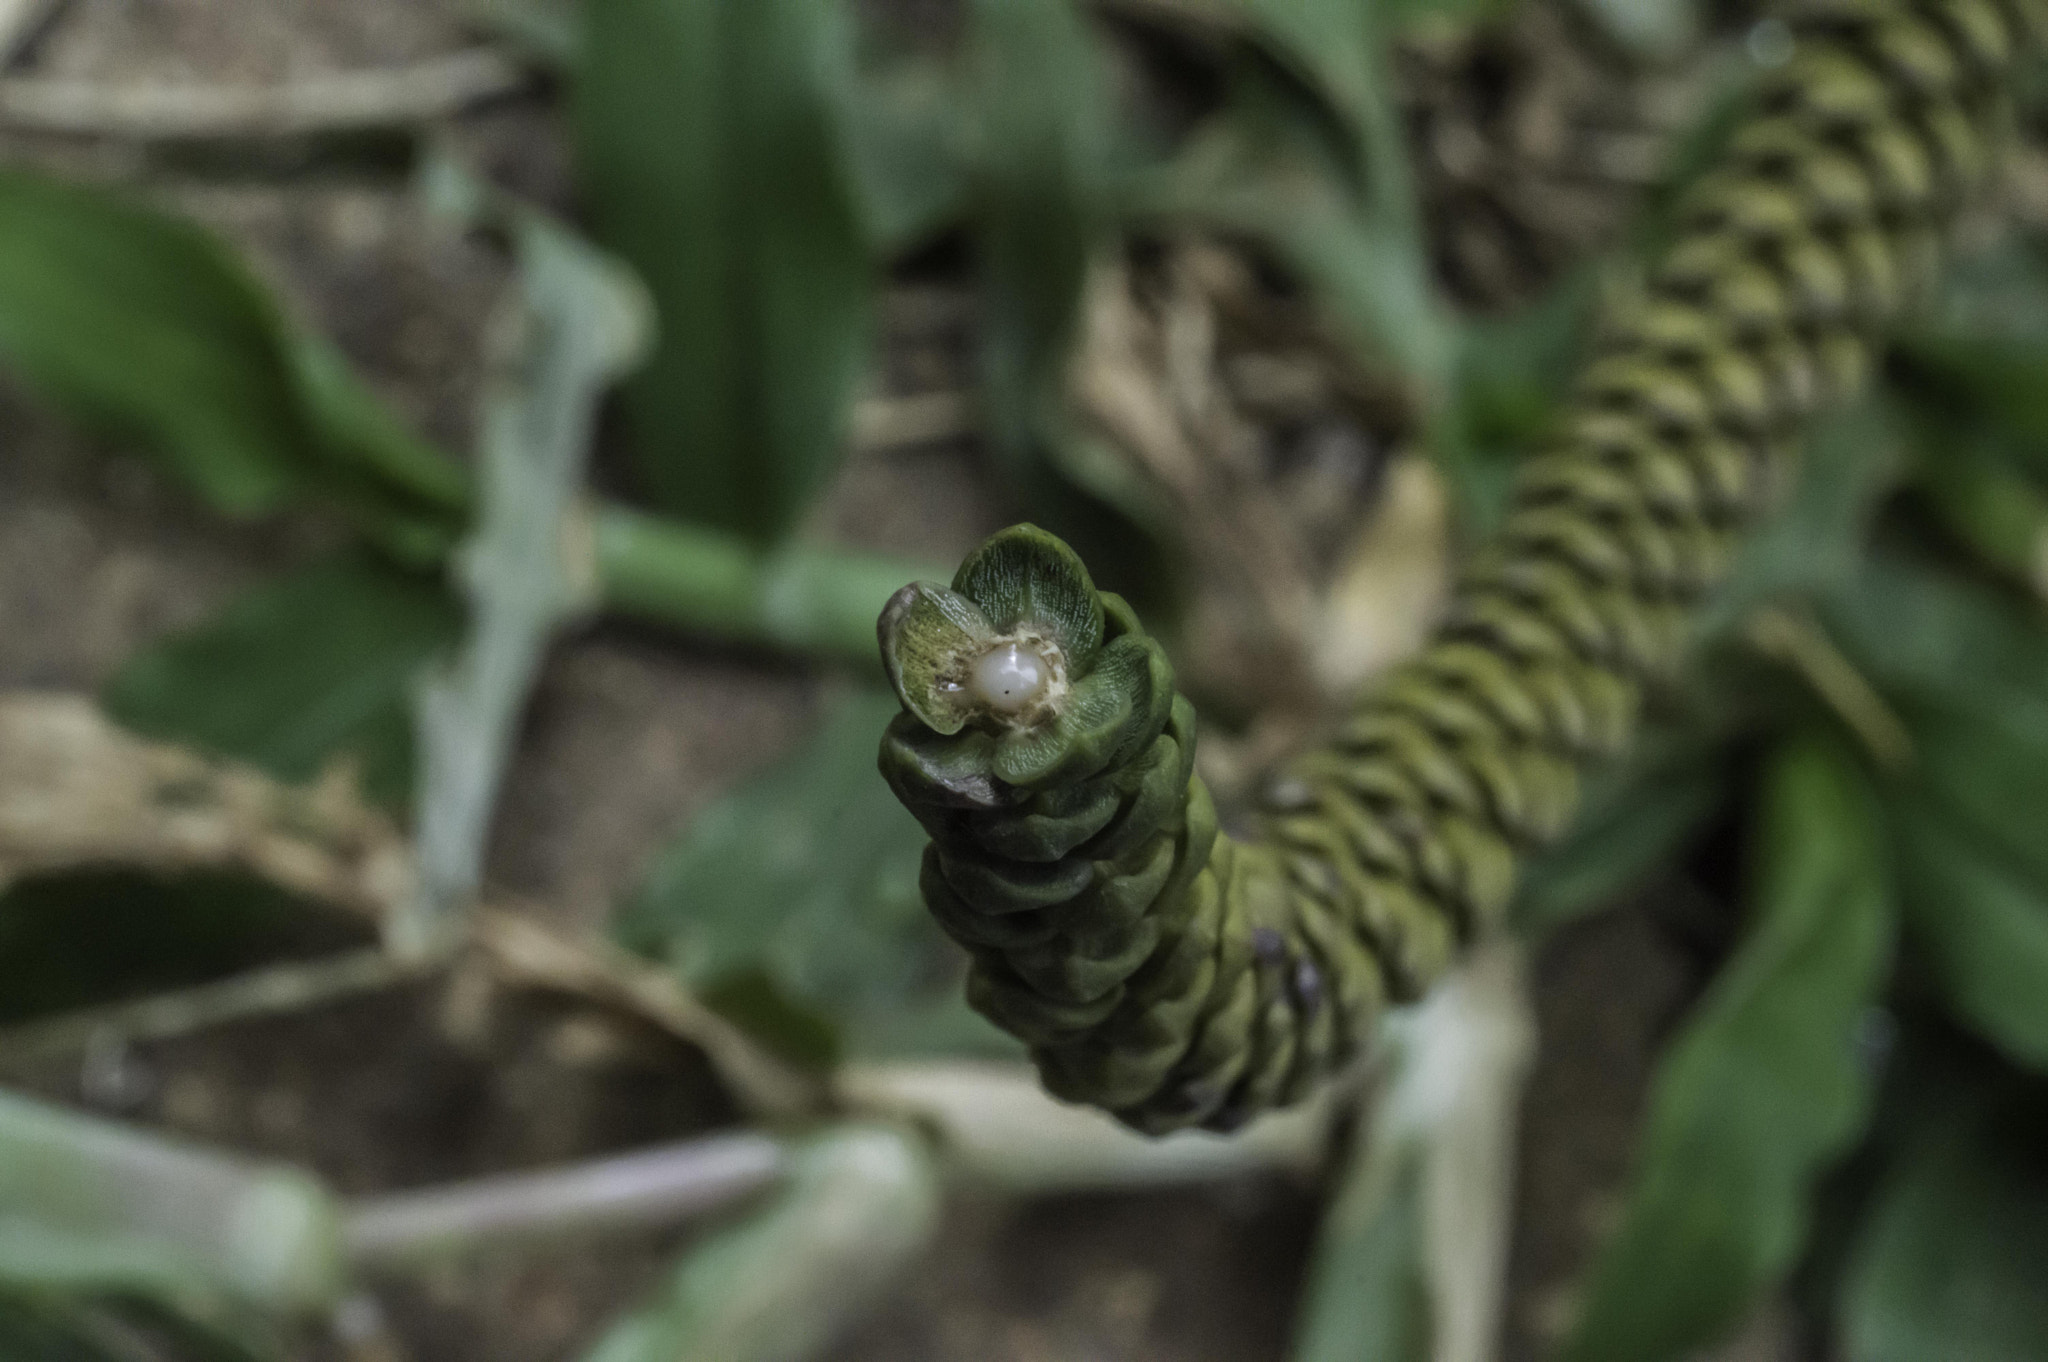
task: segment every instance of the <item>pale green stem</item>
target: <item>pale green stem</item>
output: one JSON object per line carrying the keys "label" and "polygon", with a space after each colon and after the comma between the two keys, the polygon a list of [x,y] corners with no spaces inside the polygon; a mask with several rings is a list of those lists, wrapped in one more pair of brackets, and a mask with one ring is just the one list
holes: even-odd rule
{"label": "pale green stem", "polygon": [[420,956],[452,944],[477,893],[490,821],[520,715],[548,646],[561,625],[589,608],[596,591],[573,571],[572,541],[598,405],[611,382],[630,365],[649,331],[646,299],[623,272],[577,239],[533,214],[502,209],[521,264],[518,296],[499,320],[494,368],[482,409],[480,508],[475,527],[456,553],[455,573],[471,604],[468,634],[452,664],[423,681],[415,710],[421,769],[418,828],[421,890],[410,911],[393,915],[389,944],[402,955]]}
{"label": "pale green stem", "polygon": [[321,1308],[337,1299],[343,1278],[339,1208],[314,1177],[290,1167],[241,1159],[0,1092],[0,1277],[15,1283],[111,1292],[142,1291],[209,1304],[288,1312]]}
{"label": "pale green stem", "polygon": [[914,579],[947,581],[952,574],[939,566],[795,545],[766,552],[735,536],[614,505],[594,510],[592,528],[596,573],[606,610],[680,627],[716,638],[874,664],[878,657],[874,623],[891,594]]}

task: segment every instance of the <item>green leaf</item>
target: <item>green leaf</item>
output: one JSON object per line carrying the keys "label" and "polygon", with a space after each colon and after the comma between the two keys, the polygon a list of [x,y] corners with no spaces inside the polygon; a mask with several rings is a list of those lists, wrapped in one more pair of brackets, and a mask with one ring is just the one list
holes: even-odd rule
{"label": "green leaf", "polygon": [[0,170],[0,355],[33,386],[92,424],[140,442],[217,509],[236,515],[261,514],[310,495],[329,499],[402,551],[425,556],[446,544],[462,514],[467,490],[460,471],[381,409],[328,347],[294,333],[264,289],[217,238],[192,223],[20,168]]}
{"label": "green leaf", "polygon": [[1354,0],[1229,0],[1230,6],[1248,17],[1252,34],[1263,52],[1331,105],[1362,158],[1368,127],[1385,118],[1386,76],[1382,70],[1376,5]]}
{"label": "green leaf", "polygon": [[294,400],[288,360],[276,343],[280,323],[267,297],[214,239],[196,226],[31,172],[10,168],[0,172],[0,353],[37,388],[120,433],[141,436],[219,509],[244,515],[273,509],[289,498],[300,475],[294,455],[314,438]]}
{"label": "green leaf", "polygon": [[688,1358],[722,1362],[788,1362],[816,1356],[888,1291],[928,1245],[938,1225],[940,1181],[924,1138],[892,1127],[848,1125],[828,1128],[791,1152],[787,1183],[753,1214],[700,1240],[681,1257],[653,1300],[609,1329],[583,1362],[681,1362]]}
{"label": "green leaf", "polygon": [[1950,1005],[1968,1023],[2018,1061],[2048,1072],[2048,893],[2041,878],[2026,875],[2008,859],[1959,830],[1936,808],[1918,801],[1902,803],[1896,817],[1903,904],[1910,941]]}
{"label": "green leaf", "polygon": [[1499,18],[1513,12],[1520,0],[1384,0],[1388,21],[1399,26],[1433,21],[1475,22]]}
{"label": "green leaf", "polygon": [[1227,105],[1190,139],[1166,170],[1133,184],[1133,210],[1143,215],[1185,218],[1257,240],[1305,281],[1338,330],[1359,352],[1404,374],[1427,407],[1448,396],[1456,357],[1456,323],[1434,291],[1433,275],[1399,156],[1379,156],[1362,183],[1315,101],[1266,62],[1246,60],[1233,64]]}
{"label": "green leaf", "polygon": [[832,0],[594,0],[587,9],[576,113],[581,170],[601,237],[647,281],[661,322],[658,346],[627,392],[626,413],[639,467],[659,501],[676,513],[766,542],[786,530],[821,488],[835,465],[865,354],[872,273],[843,138],[853,59],[849,15]]}
{"label": "green leaf", "polygon": [[[1380,0],[1227,0],[1250,19],[1249,33],[1261,54],[1317,96],[1333,116],[1348,153],[1346,174],[1363,193],[1368,214],[1412,255],[1421,256],[1425,243],[1396,86],[1385,58],[1394,23],[1405,17]],[[1411,261],[1393,259],[1382,264],[1406,272]],[[1427,279],[1427,263],[1419,264],[1418,278]]]}
{"label": "green leaf", "polygon": [[1862,777],[1834,748],[1806,738],[1778,754],[1768,776],[1749,932],[1662,1063],[1653,1086],[1647,1131],[1623,1224],[1596,1264],[1584,1312],[1561,1356],[1573,1362],[1659,1362],[1711,1342],[1739,1321],[1755,1297],[1792,1264],[1805,1237],[1812,1180],[1851,1140],[1866,1119],[1871,1083],[1854,1046],[1857,1025],[1885,982],[1894,926],[1879,831]]}
{"label": "green leaf", "polygon": [[2048,1145],[2048,1129],[2037,1094],[1999,1108],[1953,1116],[1882,1185],[1868,1225],[1852,1255],[1839,1309],[1848,1362],[2033,1362],[2048,1355],[2048,1293],[2042,1290],[2042,1265],[2048,1262],[2048,1176],[2040,1154]]}
{"label": "green leaf", "polygon": [[138,1362],[252,1362],[281,1356],[281,1350],[251,1348],[245,1341],[226,1336],[153,1303],[131,1298],[82,1297],[72,1293],[23,1290],[0,1285],[0,1356],[12,1362]]}
{"label": "green leaf", "polygon": [[1893,420],[1882,402],[1873,399],[1815,425],[1806,438],[1796,482],[1786,500],[1745,543],[1729,575],[1704,612],[1698,629],[1711,635],[1746,619],[1755,607],[1779,596],[1832,590],[1854,580],[1865,560],[1865,545],[1882,498],[1896,484],[1902,470],[1901,447]]}
{"label": "green leaf", "polygon": [[1959,1015],[2019,1061],[2048,1067],[2048,848],[2042,845],[2038,820],[2048,805],[2048,632],[2039,613],[1978,583],[1896,553],[1873,557],[1854,583],[1828,598],[1829,623],[1862,668],[1890,689],[1911,730],[1917,757],[1893,808],[1909,937],[1937,986]]}
{"label": "green leaf", "polygon": [[1173,525],[1159,494],[1128,461],[1076,428],[1068,418],[1067,377],[1091,266],[1114,229],[1113,162],[1119,153],[1104,50],[1073,0],[971,0],[969,15],[973,147],[970,208],[983,302],[983,395],[994,451],[1007,481],[1034,518],[1079,546],[1106,582],[1150,607],[1164,604],[1174,587],[1166,560]]}
{"label": "green leaf", "polygon": [[460,633],[460,613],[439,584],[349,554],[313,564],[253,589],[205,624],[167,639],[133,658],[111,682],[101,699],[117,722],[148,736],[183,742],[251,763],[288,782],[308,779],[340,752],[357,757],[367,790],[380,799],[400,801],[410,781],[411,743],[407,709],[413,684],[426,663],[451,646]]}
{"label": "green leaf", "polygon": [[2039,380],[2048,358],[2048,240],[2016,231],[1992,248],[1965,257],[1945,273],[1943,293],[1895,343],[1889,369],[1895,390],[1916,409],[1923,425],[1931,472],[1942,472],[1944,448],[1961,438],[1989,443],[2037,473],[2048,470],[2048,393]]}
{"label": "green leaf", "polygon": [[345,1268],[339,1200],[310,1174],[284,1164],[263,1163],[0,1092],[0,1282],[55,1289],[138,1293],[176,1304],[193,1303],[219,1314],[240,1307],[282,1314],[333,1307],[341,1294]]}
{"label": "green leaf", "polygon": [[1423,1159],[1416,1147],[1373,1151],[1362,1137],[1338,1194],[1326,1216],[1311,1267],[1291,1362],[1422,1362],[1431,1355],[1430,1306],[1422,1268],[1423,1243],[1421,1193]]}
{"label": "green leaf", "polygon": [[848,124],[852,167],[856,178],[862,217],[871,246],[884,259],[913,248],[966,215],[969,196],[969,153],[961,130],[966,106],[956,78],[947,67],[924,57],[900,57],[859,72]]}
{"label": "green leaf", "polygon": [[413,566],[437,565],[460,534],[471,509],[472,491],[467,471],[404,424],[369,393],[340,354],[322,340],[295,339],[291,353],[301,404],[316,432],[324,462],[317,474],[320,491],[386,551]]}
{"label": "green leaf", "polygon": [[1996,439],[1976,438],[1930,421],[1920,423],[1920,464],[1918,482],[1943,526],[1982,562],[2030,590],[2048,593],[2048,491],[2015,462],[2002,456]]}
{"label": "green leaf", "polygon": [[[727,1015],[787,1055],[823,1061],[841,1049],[863,1054],[1015,1053],[1014,1046],[966,1008],[961,994],[965,962],[930,922],[916,885],[926,833],[895,799],[875,769],[875,738],[900,709],[892,694],[862,690],[844,699],[796,752],[703,811],[661,857],[625,908],[614,930],[629,947],[664,959],[711,1003],[735,1001]],[[821,1025],[834,1039],[821,1044]]]}
{"label": "green leaf", "polygon": [[1584,267],[1567,274],[1527,307],[1501,318],[1469,320],[1460,331],[1455,381],[1450,401],[1430,435],[1431,453],[1453,476],[1467,524],[1474,533],[1486,533],[1506,511],[1517,467],[1550,433],[1590,336],[1598,292],[1598,271]]}
{"label": "green leaf", "polygon": [[1700,752],[1680,753],[1681,760],[1641,763],[1594,778],[1571,833],[1530,862],[1513,909],[1517,930],[1536,937],[1611,903],[1679,851],[1726,800],[1729,786],[1723,769]]}
{"label": "green leaf", "polygon": [[1355,196],[1353,231],[1290,232],[1303,272],[1330,292],[1337,315],[1358,342],[1395,361],[1415,385],[1427,410],[1445,398],[1456,349],[1455,321],[1434,291],[1435,275],[1409,157],[1408,138],[1386,52],[1391,36],[1381,5],[1353,0],[1236,0],[1257,15],[1268,52],[1284,66],[1309,75],[1312,86],[1335,104],[1352,146],[1350,186]]}
{"label": "green leaf", "polygon": [[974,206],[978,221],[977,249],[986,299],[988,406],[1010,443],[1045,440],[1062,398],[1066,355],[1074,337],[1089,266],[1111,223],[1107,197],[1111,130],[1106,71],[1098,46],[1071,0],[972,0],[970,11],[979,139]]}
{"label": "green leaf", "polygon": [[2013,700],[1997,707],[1966,710],[1959,706],[1918,705],[1907,709],[1917,750],[1912,783],[1985,845],[1998,851],[2036,884],[2048,884],[2048,843],[2041,837],[2041,813],[2048,808],[2048,702]]}
{"label": "green leaf", "polygon": [[1950,568],[1898,552],[1881,552],[1867,557],[1852,577],[1826,596],[1822,606],[1831,635],[1873,679],[1890,688],[1950,699],[1950,708],[1979,712],[1994,711],[2026,697],[2048,698],[2048,615],[1965,578]]}
{"label": "green leaf", "polygon": [[1502,317],[1476,319],[1461,332],[1456,403],[1461,424],[1475,445],[1524,453],[1548,432],[1586,349],[1599,296],[1597,271],[1583,268],[1566,274],[1529,305]]}

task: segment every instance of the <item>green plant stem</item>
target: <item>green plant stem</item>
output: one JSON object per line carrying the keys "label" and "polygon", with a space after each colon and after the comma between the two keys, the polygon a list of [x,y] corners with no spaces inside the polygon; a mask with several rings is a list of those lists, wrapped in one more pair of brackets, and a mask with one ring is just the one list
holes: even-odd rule
{"label": "green plant stem", "polygon": [[895,590],[911,579],[948,580],[952,574],[935,566],[798,546],[764,552],[739,537],[615,505],[603,505],[593,512],[594,553],[601,598],[607,610],[728,640],[874,663],[877,653],[874,620]]}
{"label": "green plant stem", "polygon": [[313,1176],[285,1165],[254,1161],[0,1092],[0,1277],[27,1286],[153,1293],[203,1304],[225,1303],[279,1312],[332,1306],[343,1286],[339,1207]]}

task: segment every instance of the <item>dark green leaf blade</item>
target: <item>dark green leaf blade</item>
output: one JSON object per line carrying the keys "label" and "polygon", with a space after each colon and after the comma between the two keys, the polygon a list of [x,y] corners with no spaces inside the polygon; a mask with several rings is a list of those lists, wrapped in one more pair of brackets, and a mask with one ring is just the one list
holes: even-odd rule
{"label": "dark green leaf blade", "polygon": [[1898,691],[1943,697],[1963,711],[1994,711],[2029,694],[2048,699],[2048,618],[1927,561],[1896,552],[1871,555],[1853,576],[1825,598],[1824,609],[1830,633],[1876,682]]}
{"label": "dark green leaf blade", "polygon": [[641,273],[661,318],[659,345],[627,392],[627,414],[639,464],[655,495],[675,513],[766,541],[786,530],[834,467],[865,352],[871,289],[867,243],[842,139],[853,57],[848,14],[827,0],[597,0],[588,7],[578,83],[580,161],[602,240]]}
{"label": "dark green leaf blade", "polygon": [[2040,1154],[2048,1145],[2048,1128],[2037,1096],[1949,1120],[1889,1178],[1851,1259],[1843,1291],[1840,1316],[1849,1362],[2031,1362],[2048,1355],[2048,1291],[2043,1291],[2043,1265],[2048,1263],[2048,1173]]}
{"label": "dark green leaf blade", "polygon": [[468,485],[461,469],[392,416],[363,386],[332,346],[297,334],[269,294],[222,242],[195,224],[84,186],[65,184],[26,170],[0,169],[0,355],[37,389],[89,424],[136,441],[219,511],[255,515],[312,495],[335,505],[388,549],[421,563],[446,550],[467,511]]}
{"label": "dark green leaf blade", "polygon": [[1012,489],[1034,518],[1079,547],[1107,584],[1149,607],[1164,606],[1174,589],[1165,560],[1174,536],[1162,496],[1143,474],[1069,419],[1067,383],[1091,269],[1108,245],[1116,222],[1114,164],[1120,152],[1104,49],[1073,0],[974,0],[968,10],[972,96],[968,106],[974,138],[969,203],[984,310],[982,375],[991,446]]}
{"label": "dark green leaf blade", "polygon": [[849,146],[868,237],[873,248],[883,259],[913,248],[965,214],[968,197],[967,156],[960,137],[964,102],[953,71],[931,59],[902,57],[860,72],[849,123]]}
{"label": "dark green leaf blade", "polygon": [[1611,902],[1679,850],[1726,799],[1728,780],[1719,765],[1692,751],[1663,764],[1647,762],[1595,781],[1570,834],[1531,861],[1512,910],[1518,931],[1536,937]]}
{"label": "dark green leaf blade", "polygon": [[1046,440],[1061,397],[1067,349],[1073,340],[1089,265],[1110,224],[1108,165],[1111,132],[1105,64],[1077,9],[1066,0],[973,0],[970,11],[980,148],[974,172],[978,249],[987,304],[986,362],[989,406],[1006,444]]}
{"label": "dark green leaf blade", "polygon": [[2048,853],[2040,838],[2041,817],[2048,811],[2048,627],[2015,599],[1946,570],[1893,553],[1875,557],[1827,602],[1830,625],[1864,670],[1891,690],[1911,729],[1917,758],[1893,807],[1906,924],[1917,954],[1955,1013],[2018,1061],[2048,1067]]}
{"label": "dark green leaf blade", "polygon": [[1392,1151],[1358,1150],[1325,1220],[1311,1267],[1291,1356],[1293,1362],[1417,1362],[1430,1356],[1430,1305],[1423,1276],[1422,1161],[1414,1148]]}
{"label": "dark green leaf blade", "polygon": [[2018,1061],[2048,1071],[2048,895],[2041,880],[2021,873],[2010,861],[1958,831],[1936,807],[1917,801],[1902,804],[1897,820],[1902,896],[1909,937],[1949,1004],[1964,1020]]}
{"label": "dark green leaf blade", "polygon": [[319,468],[308,470],[319,482],[321,491],[379,546],[402,561],[423,567],[438,564],[460,535],[470,513],[473,491],[467,471],[405,424],[371,394],[340,354],[323,340],[300,338],[291,345],[298,400],[315,434]]}
{"label": "dark green leaf blade", "polygon": [[156,1362],[258,1362],[283,1356],[281,1349],[253,1347],[250,1340],[230,1337],[154,1303],[132,1298],[107,1298],[52,1291],[16,1289],[0,1284],[0,1357],[12,1362],[134,1362],[141,1356]]}
{"label": "dark green leaf blade", "polygon": [[2008,858],[2016,870],[2038,884],[2048,884],[2048,847],[2041,835],[2043,814],[2048,811],[2048,705],[2015,698],[1998,705],[1967,710],[1959,703],[1914,703],[1904,709],[1912,723],[1918,756],[1912,775],[1914,784],[1927,798],[1989,848]]}
{"label": "dark green leaf blade", "polygon": [[217,241],[197,227],[94,191],[14,168],[0,170],[0,353],[37,388],[102,426],[146,440],[217,509],[238,514],[260,513],[286,501],[302,474],[296,463],[313,437],[296,403],[288,359],[277,343],[281,324],[267,296]]}
{"label": "dark green leaf blade", "polygon": [[1857,1023],[1883,984],[1892,943],[1894,911],[1881,860],[1881,837],[1861,775],[1831,746],[1803,739],[1778,756],[1769,778],[1751,930],[1660,1067],[1635,1183],[1623,1223],[1596,1266],[1585,1309],[1561,1356],[1573,1362],[1651,1362],[1683,1355],[1733,1326],[1757,1293],[1791,1265],[1805,1234],[1809,1185],[1820,1168],[1846,1145],[1865,1118],[1872,1086],[1853,1045]]}
{"label": "dark green leaf blade", "polygon": [[964,1006],[964,961],[931,924],[916,888],[926,833],[895,799],[875,768],[875,737],[900,710],[889,692],[863,691],[845,698],[797,751],[702,812],[657,862],[614,926],[619,938],[636,951],[666,959],[708,1003],[730,1003],[726,1015],[793,1059],[821,1060],[841,1050],[857,1054],[1015,1053],[1014,1045]]}
{"label": "dark green leaf blade", "polygon": [[[1448,395],[1457,358],[1457,324],[1434,291],[1432,271],[1408,193],[1379,174],[1362,189],[1309,96],[1264,62],[1245,60],[1233,68],[1227,106],[1195,135],[1164,171],[1134,183],[1133,208],[1146,215],[1182,217],[1254,239],[1309,285],[1339,334],[1359,352],[1403,375],[1426,408]],[[1403,177],[1407,168],[1388,154],[1373,165],[1393,164]]]}
{"label": "dark green leaf blade", "polygon": [[1869,401],[1839,412],[1813,428],[1805,440],[1800,474],[1788,497],[1744,544],[1728,577],[1715,592],[1699,626],[1708,635],[1727,629],[1747,618],[1755,608],[1775,598],[1838,588],[1856,579],[1864,561],[1870,527],[1885,494],[1895,485],[1901,471],[1900,446],[1889,412],[1881,401]]}
{"label": "dark green leaf blade", "polygon": [[256,765],[283,780],[307,780],[337,753],[351,752],[362,761],[365,786],[380,799],[400,799],[409,779],[410,745],[406,705],[420,669],[459,636],[460,612],[438,584],[352,555],[316,563],[249,591],[210,622],[164,641],[131,660],[109,685],[102,700],[116,720],[144,735],[185,742]]}

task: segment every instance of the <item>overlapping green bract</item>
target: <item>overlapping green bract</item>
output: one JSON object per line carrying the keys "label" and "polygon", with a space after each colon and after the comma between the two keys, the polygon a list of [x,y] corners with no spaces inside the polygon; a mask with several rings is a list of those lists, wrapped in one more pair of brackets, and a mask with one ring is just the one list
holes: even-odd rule
{"label": "overlapping green bract", "polygon": [[[1119,596],[1097,593],[1082,564],[1065,545],[1036,527],[1020,526],[994,537],[963,564],[950,589],[922,583],[904,590],[882,619],[883,658],[905,707],[884,736],[882,774],[933,836],[922,873],[926,900],[945,928],[975,955],[970,997],[979,1009],[1032,1044],[1050,1081],[1079,1098],[1126,1106],[1140,1084],[1090,1078],[1104,1025],[1120,1015],[1145,1016],[1178,976],[1163,966],[1138,979],[1165,935],[1151,910],[1184,895],[1189,878],[1205,864],[1214,822],[1199,816],[1190,824],[1194,716],[1176,695],[1169,661]],[[1037,641],[1052,663],[1054,692],[1046,705],[1012,719],[975,707],[956,679],[986,649],[1016,637]]]}
{"label": "overlapping green bract", "polygon": [[[2005,78],[2048,21],[2048,9],[1956,0],[1890,4],[1825,0],[1711,171],[1680,206],[1663,256],[1606,310],[1600,353],[1582,376],[1549,447],[1523,467],[1499,532],[1469,566],[1434,643],[1379,684],[1331,740],[1275,783],[1258,842],[1216,840],[1201,785],[1188,779],[1193,717],[1170,694],[1170,672],[1119,601],[1104,597],[1100,654],[1090,628],[1043,603],[1089,596],[1085,570],[1034,530],[1009,531],[971,558],[950,592],[915,587],[885,619],[884,650],[907,710],[885,741],[883,770],[935,837],[923,884],[934,913],[977,954],[976,1005],[1033,1044],[1053,1091],[1101,1104],[1143,1128],[1229,1124],[1301,1094],[1357,1049],[1383,996],[1414,997],[1448,965],[1460,943],[1502,922],[1522,858],[1570,825],[1582,768],[1630,744],[1643,696],[1681,667],[1702,606],[1725,581],[1743,533],[1775,500],[1807,421],[1862,389],[1882,333],[1933,275],[1951,217],[1989,184]],[[956,707],[960,659],[1036,620],[1075,658],[1062,693],[1020,725]]]}

